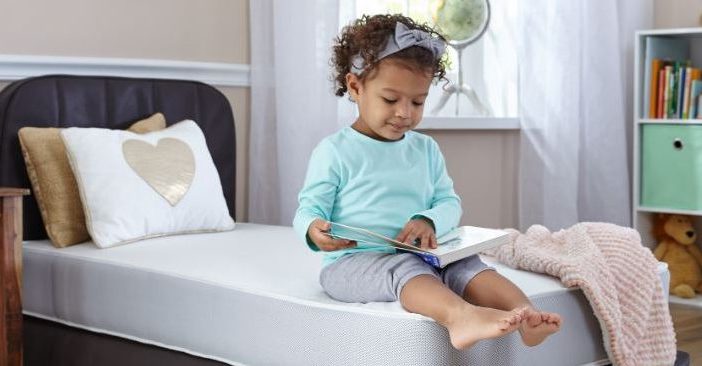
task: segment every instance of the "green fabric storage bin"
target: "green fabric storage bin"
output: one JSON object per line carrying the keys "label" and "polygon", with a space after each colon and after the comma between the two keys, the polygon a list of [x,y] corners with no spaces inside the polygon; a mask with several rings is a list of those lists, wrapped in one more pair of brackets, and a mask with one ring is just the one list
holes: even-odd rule
{"label": "green fabric storage bin", "polygon": [[679,125],[648,124],[642,125],[641,134],[641,187],[640,206],[665,209],[696,210],[702,210],[702,125]]}

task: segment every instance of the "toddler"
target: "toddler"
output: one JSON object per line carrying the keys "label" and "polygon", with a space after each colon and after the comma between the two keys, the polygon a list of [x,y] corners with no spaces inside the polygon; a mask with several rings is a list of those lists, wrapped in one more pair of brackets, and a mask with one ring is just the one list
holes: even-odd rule
{"label": "toddler", "polygon": [[337,96],[348,95],[357,104],[359,115],[353,124],[322,140],[312,153],[304,186],[299,194],[299,206],[292,225],[312,250],[326,252],[319,281],[329,296],[340,301],[353,302],[399,301],[405,310],[427,316],[447,328],[452,346],[464,350],[479,340],[499,337],[519,329],[523,343],[532,347],[560,329],[560,315],[536,310],[521,290],[474,255],[439,269],[433,267],[412,253],[396,253],[396,249],[328,237],[330,221],[369,229],[404,242],[431,249],[437,246],[436,239],[458,225],[461,214],[460,199],[456,194],[437,143],[429,137],[413,131],[421,120],[431,81],[445,76],[445,39],[429,26],[415,23],[412,19],[399,15],[362,16],[344,29],[335,41],[332,58]]}

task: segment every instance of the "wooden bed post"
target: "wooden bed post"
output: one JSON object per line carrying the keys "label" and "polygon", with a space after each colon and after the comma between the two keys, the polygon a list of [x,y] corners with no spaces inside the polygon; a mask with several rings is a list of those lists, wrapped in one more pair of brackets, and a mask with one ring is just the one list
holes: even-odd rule
{"label": "wooden bed post", "polygon": [[21,366],[23,361],[22,352],[22,304],[21,300],[22,278],[22,196],[29,194],[29,190],[14,188],[0,188],[0,283],[3,289],[3,296],[0,302],[0,366]]}

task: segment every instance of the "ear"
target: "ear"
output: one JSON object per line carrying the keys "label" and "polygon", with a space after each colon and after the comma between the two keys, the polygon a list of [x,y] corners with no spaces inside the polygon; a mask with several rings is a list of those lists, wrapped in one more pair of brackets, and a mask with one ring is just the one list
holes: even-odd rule
{"label": "ear", "polygon": [[353,101],[357,101],[359,96],[362,91],[363,86],[361,81],[357,75],[352,73],[347,73],[345,78],[346,82],[347,89]]}

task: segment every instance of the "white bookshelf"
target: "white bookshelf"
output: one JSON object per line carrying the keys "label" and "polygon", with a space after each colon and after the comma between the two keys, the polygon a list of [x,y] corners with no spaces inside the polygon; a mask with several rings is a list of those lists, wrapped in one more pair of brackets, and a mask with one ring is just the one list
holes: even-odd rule
{"label": "white bookshelf", "polygon": [[[660,37],[665,37],[688,40],[690,47],[690,59],[693,67],[702,68],[702,28],[686,28],[682,29],[665,29],[637,32],[635,42],[634,111],[633,144],[632,215],[633,226],[640,232],[643,244],[652,249],[658,244],[651,234],[652,219],[655,213],[668,213],[683,214],[692,216],[698,235],[697,245],[702,244],[702,210],[686,210],[667,207],[651,207],[641,204],[641,189],[642,169],[641,165],[642,137],[642,129],[649,125],[669,125],[692,126],[699,128],[702,124],[702,120],[684,119],[654,119],[648,118],[648,111],[644,111],[645,78],[651,77],[645,74],[646,39],[651,36]],[[683,299],[670,294],[670,302],[698,307],[702,308],[702,295],[698,294],[694,299]],[[702,165],[696,168],[702,169]],[[702,186],[702,180],[698,183]]]}

